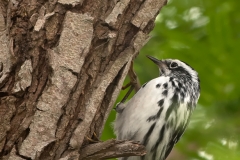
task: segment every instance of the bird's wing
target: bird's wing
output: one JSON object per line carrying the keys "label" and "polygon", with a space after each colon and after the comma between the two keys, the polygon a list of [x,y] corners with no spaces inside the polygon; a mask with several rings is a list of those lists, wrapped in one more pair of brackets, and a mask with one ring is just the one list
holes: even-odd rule
{"label": "bird's wing", "polygon": [[174,133],[172,134],[171,139],[168,144],[167,147],[165,154],[165,158],[163,159],[166,159],[170,153],[175,144],[177,143],[183,134],[189,122],[189,118],[190,120],[189,116],[188,119],[186,123],[182,125],[178,126]]}
{"label": "bird's wing", "polygon": [[[166,90],[163,85],[167,82],[168,82],[168,78],[164,77],[158,77],[144,84],[141,88],[125,105],[123,112],[118,114],[115,124],[115,130],[117,134],[119,139],[125,139],[141,141],[143,140],[146,133],[152,125],[161,115],[162,110],[161,106],[163,105],[164,99],[165,98],[162,92],[166,93],[165,92]],[[142,125],[142,124],[146,124],[147,125]]]}

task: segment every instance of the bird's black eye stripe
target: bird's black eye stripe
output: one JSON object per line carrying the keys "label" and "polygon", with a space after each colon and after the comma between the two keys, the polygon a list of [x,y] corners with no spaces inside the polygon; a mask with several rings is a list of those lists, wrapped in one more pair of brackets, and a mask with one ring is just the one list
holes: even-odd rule
{"label": "bird's black eye stripe", "polygon": [[179,65],[175,62],[172,62],[169,67],[172,68],[177,68],[178,66]]}
{"label": "bird's black eye stripe", "polygon": [[180,66],[176,68],[175,67],[174,71],[177,72],[181,74],[181,73],[185,75],[185,77],[189,78],[190,80],[192,78],[191,74],[184,68]]}

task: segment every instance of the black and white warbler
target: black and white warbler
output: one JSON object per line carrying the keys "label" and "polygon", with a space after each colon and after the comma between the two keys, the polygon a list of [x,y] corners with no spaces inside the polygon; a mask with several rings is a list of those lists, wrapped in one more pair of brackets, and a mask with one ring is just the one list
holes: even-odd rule
{"label": "black and white warbler", "polygon": [[120,103],[115,107],[118,113],[115,121],[114,128],[118,140],[132,140],[137,141],[146,146],[147,154],[141,157],[140,156],[120,158],[122,160],[165,160],[171,151],[173,147],[179,140],[187,126],[192,112],[195,108],[200,95],[200,83],[197,72],[187,64],[179,60],[168,59],[164,60],[159,60],[150,56],[147,57],[159,66],[160,76],[144,84],[136,94],[126,103]]}

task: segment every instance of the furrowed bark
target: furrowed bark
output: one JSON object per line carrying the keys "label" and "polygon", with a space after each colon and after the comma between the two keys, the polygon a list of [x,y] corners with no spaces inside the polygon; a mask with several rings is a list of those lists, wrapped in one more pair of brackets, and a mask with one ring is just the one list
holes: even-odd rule
{"label": "furrowed bark", "polygon": [[[36,160],[69,159],[80,159],[84,149],[90,145],[88,139],[92,137],[94,133],[100,138],[106,120],[119,93],[132,61],[138,54],[140,49],[149,39],[149,32],[154,28],[154,21],[162,6],[166,4],[166,0],[121,0],[117,1],[109,0],[54,0],[50,1],[42,0],[0,0],[0,124],[0,159],[32,159]],[[139,155],[139,152],[123,153],[119,154],[116,148],[115,156]],[[95,159],[101,158],[104,152],[108,153],[113,149],[107,149],[94,156]],[[125,147],[139,144],[124,141],[120,143]]]}

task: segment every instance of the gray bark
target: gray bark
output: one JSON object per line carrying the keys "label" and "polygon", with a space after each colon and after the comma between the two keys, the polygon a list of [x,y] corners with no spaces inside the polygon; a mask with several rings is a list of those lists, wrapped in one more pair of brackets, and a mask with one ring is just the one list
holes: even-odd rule
{"label": "gray bark", "polygon": [[[100,159],[131,155],[144,155],[144,147],[134,142],[116,141],[100,142],[95,146],[89,142],[88,138],[93,138],[94,132],[99,138],[107,118],[120,91],[124,80],[128,72],[131,62],[138,54],[140,49],[149,39],[149,32],[154,28],[154,21],[161,8],[167,0],[55,0],[48,1],[44,0],[0,0],[0,129],[0,159],[20,160],[25,159],[43,160],[62,159],[92,159]],[[124,153],[124,148],[137,147],[129,153]],[[90,147],[93,152],[87,152],[85,147]],[[104,150],[99,149],[98,145],[103,146]],[[103,157],[103,153],[108,156]]]}

